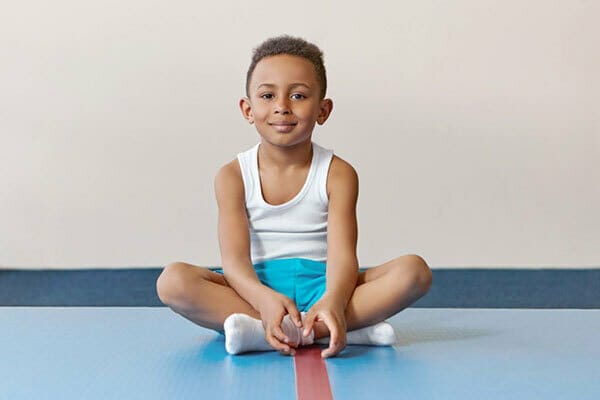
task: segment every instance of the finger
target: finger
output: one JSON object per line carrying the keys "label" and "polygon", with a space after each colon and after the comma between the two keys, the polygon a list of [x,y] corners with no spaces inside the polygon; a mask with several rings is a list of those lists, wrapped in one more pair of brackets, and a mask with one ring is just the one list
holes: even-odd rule
{"label": "finger", "polygon": [[283,331],[280,326],[281,325],[276,325],[272,327],[272,332],[274,336],[282,342],[287,344],[291,343],[289,338]]}
{"label": "finger", "polygon": [[308,337],[310,333],[313,328],[314,323],[314,319],[315,317],[313,313],[310,312],[306,314],[304,322],[304,326],[303,335],[304,337]]}
{"label": "finger", "polygon": [[325,323],[330,333],[329,347],[322,352],[322,357],[328,357],[337,353],[339,346],[339,333],[337,320],[336,320],[329,314],[325,314],[323,317]]}
{"label": "finger", "polygon": [[329,328],[330,334],[330,339],[328,349],[334,350],[338,345],[340,343],[338,342],[339,338],[338,328],[335,324],[331,324],[331,327]]}
{"label": "finger", "polygon": [[326,349],[322,351],[321,356],[324,358],[335,356],[343,350],[345,346],[345,344],[338,342],[337,346],[333,347],[334,348],[329,347]]}
{"label": "finger", "polygon": [[324,358],[328,358],[334,355],[333,350],[329,347],[325,349],[321,352],[321,357]]}
{"label": "finger", "polygon": [[280,342],[277,338],[272,335],[270,331],[268,331],[265,337],[266,340],[268,344],[272,346],[275,350],[277,350],[281,352],[286,352],[290,350],[289,346],[285,344]]}
{"label": "finger", "polygon": [[280,328],[280,325],[269,324],[265,332],[271,339],[272,343],[275,343],[275,349],[282,350],[290,347],[285,341],[287,338]]}
{"label": "finger", "polygon": [[293,356],[297,353],[296,352],[294,348],[290,348],[289,351],[280,351],[280,354],[288,356]]}
{"label": "finger", "polygon": [[346,344],[345,335],[341,332],[339,333],[338,334],[338,338],[333,342],[330,341],[330,345],[321,355],[325,358],[337,355],[338,354],[345,348]]}
{"label": "finger", "polygon": [[302,328],[302,318],[300,313],[296,306],[293,304],[287,309],[290,316],[290,317],[298,328]]}

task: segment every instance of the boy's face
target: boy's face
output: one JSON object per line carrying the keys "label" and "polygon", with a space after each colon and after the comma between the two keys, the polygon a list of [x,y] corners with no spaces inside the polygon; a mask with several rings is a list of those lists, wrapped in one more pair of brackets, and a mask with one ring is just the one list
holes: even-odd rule
{"label": "boy's face", "polygon": [[283,54],[264,58],[255,66],[249,85],[249,98],[242,98],[239,103],[244,117],[251,123],[255,123],[257,130],[264,140],[279,146],[289,146],[310,140],[315,122],[321,125],[326,121],[332,110],[333,104],[330,99],[320,99],[320,88],[313,63],[301,57]]}

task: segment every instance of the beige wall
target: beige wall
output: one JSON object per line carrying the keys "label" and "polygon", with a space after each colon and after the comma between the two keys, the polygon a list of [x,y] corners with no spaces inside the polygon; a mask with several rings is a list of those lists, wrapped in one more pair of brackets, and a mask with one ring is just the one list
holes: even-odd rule
{"label": "beige wall", "polygon": [[323,48],[334,110],[329,122],[315,130],[313,139],[355,166],[360,176],[358,255],[362,266],[379,264],[404,253],[419,253],[434,267],[600,267],[600,59],[598,49],[600,1],[518,1],[258,2],[192,2],[120,1],[84,2],[60,0],[14,2],[2,8],[0,27],[0,267],[49,268],[162,266],[176,260],[207,266],[220,264],[213,179],[218,168],[260,140],[256,131],[243,120],[238,109],[252,48],[268,37],[288,32],[314,42]]}

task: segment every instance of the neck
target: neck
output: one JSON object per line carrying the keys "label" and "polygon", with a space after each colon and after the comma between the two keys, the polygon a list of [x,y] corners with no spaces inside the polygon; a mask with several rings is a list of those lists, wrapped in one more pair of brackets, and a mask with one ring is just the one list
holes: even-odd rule
{"label": "neck", "polygon": [[281,170],[302,168],[310,164],[312,160],[312,142],[309,140],[290,147],[283,147],[275,146],[263,140],[258,147],[258,154],[259,166]]}

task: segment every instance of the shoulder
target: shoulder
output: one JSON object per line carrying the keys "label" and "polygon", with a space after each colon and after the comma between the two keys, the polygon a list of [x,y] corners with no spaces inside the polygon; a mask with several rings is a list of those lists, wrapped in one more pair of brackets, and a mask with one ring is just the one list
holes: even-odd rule
{"label": "shoulder", "polygon": [[244,198],[244,185],[241,170],[237,159],[234,159],[220,167],[215,176],[214,180],[215,194],[218,200],[226,197]]}
{"label": "shoulder", "polygon": [[334,154],[332,158],[327,178],[327,194],[329,199],[331,199],[333,193],[341,193],[348,196],[357,197],[358,193],[358,174],[351,164]]}
{"label": "shoulder", "polygon": [[235,180],[239,179],[240,183],[243,183],[242,179],[242,175],[239,163],[237,159],[233,159],[233,160],[221,166],[217,172],[215,176],[215,180],[226,180],[230,181],[231,180],[235,181]]}

